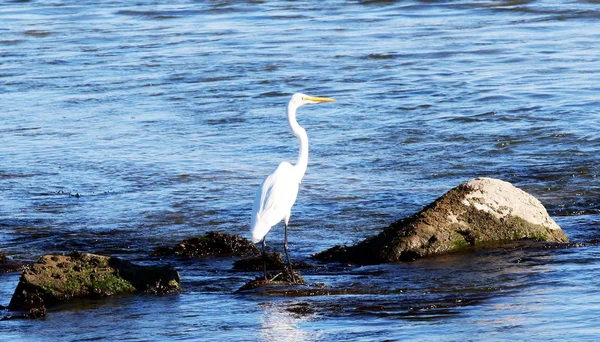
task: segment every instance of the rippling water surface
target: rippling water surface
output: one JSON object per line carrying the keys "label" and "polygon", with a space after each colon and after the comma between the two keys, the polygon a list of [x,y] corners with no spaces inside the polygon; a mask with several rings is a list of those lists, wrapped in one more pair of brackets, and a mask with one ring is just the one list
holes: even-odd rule
{"label": "rippling water surface", "polygon": [[[309,282],[354,288],[363,294],[290,298],[234,295],[234,291],[255,274],[231,271],[231,260],[208,260],[178,264],[186,293],[162,297],[145,296],[66,305],[42,320],[0,322],[0,340],[58,340],[132,339],[149,340],[493,340],[530,338],[544,340],[595,340],[600,333],[600,248],[600,158],[600,9],[598,1],[183,1],[97,1],[28,0],[0,2],[0,249],[15,259],[34,260],[42,254],[78,250],[121,256],[144,263],[151,249],[211,230],[246,234],[255,187],[282,160],[295,161],[298,146],[285,121],[285,103],[294,91],[337,98],[337,103],[302,107],[298,120],[308,131],[311,147],[310,165],[292,216],[290,249],[294,258],[301,259],[336,244],[356,242],[401,217],[413,213],[454,186],[477,175],[504,179],[539,197],[578,248],[547,250],[512,249],[447,256],[406,264],[348,268],[305,275]],[[0,304],[7,305],[20,274],[0,274]],[[271,248],[281,248],[282,228],[270,232]]]}

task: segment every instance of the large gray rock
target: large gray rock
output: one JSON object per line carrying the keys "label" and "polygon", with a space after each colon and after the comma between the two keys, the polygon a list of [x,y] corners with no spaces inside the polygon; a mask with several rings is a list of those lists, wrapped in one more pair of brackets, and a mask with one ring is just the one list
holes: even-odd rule
{"label": "large gray rock", "polygon": [[476,178],[456,187],[417,213],[392,224],[377,235],[368,238],[353,246],[337,246],[315,255],[316,259],[352,262],[368,264],[413,260],[432,255],[496,241],[530,240],[539,241],[568,242],[568,238],[547,212],[543,205],[536,198],[507,182],[490,178]]}
{"label": "large gray rock", "polygon": [[93,254],[73,252],[69,255],[44,255],[40,260],[24,270],[9,305],[10,310],[28,310],[35,313],[44,312],[46,307],[76,298],[91,297],[102,297],[138,293],[168,293],[180,290],[180,279],[176,270],[170,266],[140,266],[121,259]]}

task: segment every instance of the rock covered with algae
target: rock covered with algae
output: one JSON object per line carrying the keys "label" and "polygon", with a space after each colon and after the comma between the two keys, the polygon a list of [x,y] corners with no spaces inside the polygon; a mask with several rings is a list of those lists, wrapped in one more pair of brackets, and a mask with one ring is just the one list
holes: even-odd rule
{"label": "rock covered with algae", "polygon": [[375,236],[370,237],[352,246],[336,246],[313,256],[315,259],[372,264],[412,260],[441,253],[457,250],[466,247],[495,242],[525,240],[559,242],[568,242],[568,237],[549,215],[541,202],[531,195],[502,180],[487,178],[476,178],[455,187],[419,212],[394,223]]}
{"label": "rock covered with algae", "polygon": [[178,273],[172,266],[140,266],[118,258],[85,253],[74,252],[69,255],[44,255],[39,261],[24,269],[8,308],[12,310],[23,310],[31,312],[46,312],[44,308],[77,298],[92,297],[92,298],[139,293],[145,293],[160,294],[180,291],[180,278]]}
{"label": "rock covered with algae", "polygon": [[255,245],[245,238],[237,234],[230,234],[217,231],[209,231],[204,235],[187,239],[172,247],[160,247],[154,250],[154,256],[175,256],[189,258],[199,258],[209,256],[241,256],[254,255],[259,253],[259,249]]}

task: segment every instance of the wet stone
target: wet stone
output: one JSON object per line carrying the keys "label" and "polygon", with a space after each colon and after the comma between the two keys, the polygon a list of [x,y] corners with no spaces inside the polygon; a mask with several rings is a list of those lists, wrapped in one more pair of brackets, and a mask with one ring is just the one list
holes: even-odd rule
{"label": "wet stone", "polygon": [[316,310],[308,303],[302,302],[300,303],[295,303],[291,305],[289,305],[286,309],[286,311],[293,313],[300,316],[307,316],[312,315],[316,313]]}
{"label": "wet stone", "polygon": [[[252,256],[247,258],[239,260],[233,263],[233,268],[237,270],[258,271],[263,271],[265,262],[262,253],[258,255]],[[281,253],[277,252],[265,253],[266,265],[267,270],[281,270],[287,268],[287,263],[284,263],[283,258]],[[292,265],[294,269],[298,269],[314,267],[312,265],[304,262],[293,262]]]}
{"label": "wet stone", "polygon": [[19,312],[14,314],[10,314],[0,318],[0,321],[4,320],[15,319],[37,319],[42,318],[46,316],[46,310],[45,306],[41,305],[40,307],[31,308],[29,311]]}
{"label": "wet stone", "polygon": [[[371,287],[358,287],[354,285],[346,287],[333,287],[320,283],[307,284],[303,278],[300,278],[300,274],[295,273],[297,279],[302,280],[295,283],[290,281],[289,275],[282,279],[277,278],[269,281],[265,280],[263,276],[259,276],[246,284],[235,292],[238,294],[260,295],[278,297],[292,297],[296,298],[301,297],[324,296],[344,295],[353,294],[368,294],[379,293],[379,291]],[[272,277],[271,272],[268,277]],[[298,311],[303,311],[299,307]]]}
{"label": "wet stone", "polygon": [[379,234],[368,238],[352,246],[336,246],[312,256],[318,260],[349,262],[363,264],[372,264],[413,260],[434,255],[468,248],[492,245],[501,242],[529,240],[530,241],[567,243],[568,239],[562,230],[548,214],[545,208],[536,198],[507,182],[490,178],[477,178],[457,186],[419,212],[393,223]]}
{"label": "wet stone", "polygon": [[190,238],[185,240],[173,247],[160,247],[154,250],[154,256],[177,256],[189,258],[196,258],[214,255],[229,256],[246,256],[259,253],[259,249],[255,245],[245,238],[237,234],[229,234],[217,231],[210,231],[203,236]]}
{"label": "wet stone", "polygon": [[5,273],[14,272],[20,270],[24,266],[24,262],[15,261],[8,257],[5,253],[1,252],[0,253],[0,273]]}
{"label": "wet stone", "polygon": [[305,285],[307,284],[305,280],[299,272],[294,271],[294,275],[295,279],[293,280],[289,271],[286,269],[279,272],[267,272],[267,279],[264,278],[264,275],[257,276],[255,279],[250,281],[237,290],[237,292],[241,292],[255,289],[267,286],[288,286]]}
{"label": "wet stone", "polygon": [[170,266],[139,266],[122,259],[85,253],[74,252],[69,255],[45,255],[37,262],[24,269],[8,308],[14,310],[33,312],[40,312],[47,307],[78,298],[92,297],[97,298],[138,293],[162,294],[180,291],[180,278],[176,270]]}

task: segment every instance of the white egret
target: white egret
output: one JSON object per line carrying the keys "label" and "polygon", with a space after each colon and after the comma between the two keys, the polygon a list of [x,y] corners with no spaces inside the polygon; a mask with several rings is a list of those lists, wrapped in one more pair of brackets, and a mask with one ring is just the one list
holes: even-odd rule
{"label": "white egret", "polygon": [[266,235],[273,226],[283,221],[285,226],[284,239],[284,248],[291,278],[295,283],[295,277],[293,272],[288,250],[288,224],[291,214],[291,209],[296,200],[300,184],[306,171],[308,162],[308,137],[305,129],[300,126],[296,119],[296,112],[298,108],[306,104],[311,104],[323,102],[334,102],[334,99],[310,96],[296,92],[291,98],[287,106],[287,115],[288,123],[294,135],[298,138],[300,145],[298,158],[295,165],[285,162],[280,163],[278,167],[262,182],[257,191],[253,206],[250,229],[253,243],[259,243],[262,239],[262,248],[265,280],[267,280],[266,262],[265,257]]}

